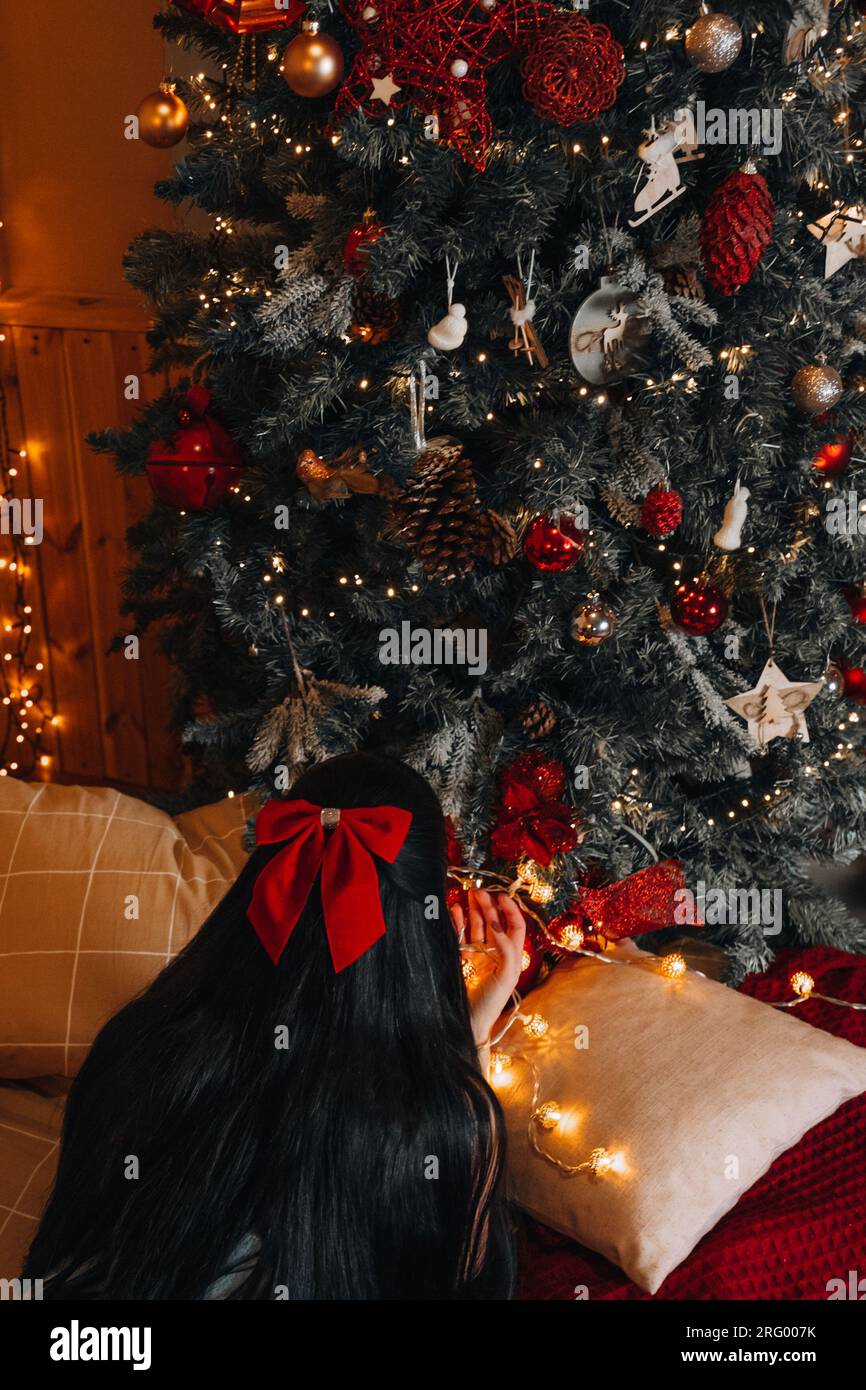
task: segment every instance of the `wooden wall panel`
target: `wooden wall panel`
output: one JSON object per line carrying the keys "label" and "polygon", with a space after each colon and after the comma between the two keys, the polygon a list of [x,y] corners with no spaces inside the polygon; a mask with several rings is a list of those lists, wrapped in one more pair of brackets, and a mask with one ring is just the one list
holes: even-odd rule
{"label": "wooden wall panel", "polygon": [[[19,495],[43,498],[45,507],[45,538],[34,552],[34,640],[46,648],[46,688],[53,692],[62,721],[57,740],[57,770],[63,778],[114,782],[133,787],[173,788],[182,784],[185,765],[176,739],[169,734],[171,670],[160,652],[156,630],[141,639],[139,661],[109,650],[115,636],[130,626],[120,613],[122,570],[132,561],[125,544],[126,528],[149,508],[151,498],[146,480],[120,477],[108,456],[94,454],[84,441],[90,430],[129,423],[142,403],[160,393],[162,381],[146,376],[147,346],[138,315],[95,300],[90,309],[99,328],[82,327],[83,301],[29,303],[0,296],[0,320],[12,318],[0,356],[14,443],[21,439],[29,451],[29,476]],[[132,373],[140,379],[141,401],[125,400],[123,382]],[[63,327],[22,324],[25,317],[58,318]],[[0,614],[2,618],[3,576],[0,572]]]}

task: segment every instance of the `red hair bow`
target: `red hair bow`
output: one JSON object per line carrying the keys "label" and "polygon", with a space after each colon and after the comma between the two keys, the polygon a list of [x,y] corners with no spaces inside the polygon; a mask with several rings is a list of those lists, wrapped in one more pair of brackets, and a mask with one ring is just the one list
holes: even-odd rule
{"label": "red hair bow", "polygon": [[338,972],[354,962],[385,933],[377,873],[372,854],[393,864],[404,843],[413,819],[409,811],[391,806],[343,809],[321,807],[303,800],[267,802],[256,820],[256,844],[287,843],[265,866],[256,880],[247,915],[272,961],[277,964],[304,908],[320,868],[323,913],[334,969]]}

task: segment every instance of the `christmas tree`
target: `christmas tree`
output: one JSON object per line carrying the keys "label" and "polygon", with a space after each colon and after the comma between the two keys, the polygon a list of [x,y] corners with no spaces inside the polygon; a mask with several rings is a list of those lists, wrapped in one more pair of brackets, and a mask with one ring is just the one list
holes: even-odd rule
{"label": "christmas tree", "polygon": [[730,947],[734,974],[766,964],[774,946],[792,939],[863,948],[865,930],[815,883],[813,864],[854,859],[866,831],[861,705],[866,702],[864,553],[858,496],[866,418],[866,198],[862,178],[866,32],[857,3],[727,4],[725,14],[693,1],[569,5],[518,0],[346,0],[338,6],[180,0],[154,21],[168,38],[200,52],[204,71],[141,110],[142,138],[180,139],[189,112],[189,149],[157,195],[208,214],[210,231],[145,232],[128,252],[127,276],[153,303],[153,370],[171,368],[175,384],[130,432],[99,437],[125,472],[149,471],[157,499],[135,532],[125,600],[142,634],[159,634],[178,670],[178,727],[195,762],[198,799],[248,785],[279,793],[304,761],[362,746],[395,752],[430,777],[453,820],[462,862],[521,878],[553,931],[631,933],[684,922],[670,910],[673,885],[690,888],[707,935]]}

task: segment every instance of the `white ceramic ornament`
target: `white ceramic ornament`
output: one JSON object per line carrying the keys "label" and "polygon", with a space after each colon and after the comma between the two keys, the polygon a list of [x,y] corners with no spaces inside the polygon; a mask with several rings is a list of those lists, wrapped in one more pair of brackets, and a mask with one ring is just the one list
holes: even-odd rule
{"label": "white ceramic ornament", "polygon": [[632,365],[635,351],[635,339],[647,336],[645,320],[629,316],[629,306],[636,299],[635,295],[623,289],[613,276],[603,276],[599,287],[580,305],[572,323],[569,346],[573,363],[582,379],[592,385],[604,385],[625,375]]}
{"label": "white ceramic ornament", "polygon": [[431,346],[442,351],[453,351],[463,343],[468,328],[465,306],[460,303],[452,303],[446,315],[428,330],[427,339]]}
{"label": "white ceramic ornament", "polygon": [[824,279],[830,278],[835,272],[854,258],[866,259],[866,205],[852,205],[827,213],[806,228],[825,245]]}
{"label": "white ceramic ornament", "polygon": [[747,722],[749,735],[757,747],[763,748],[775,737],[798,739],[804,743],[809,742],[809,732],[805,720],[805,710],[823,687],[823,681],[811,682],[790,682],[770,656],[753,690],[728,699],[724,702]]}
{"label": "white ceramic ornament", "polygon": [[[703,157],[702,153],[696,152],[696,139],[692,112],[685,110],[662,123],[657,132],[654,122],[646,138],[637,148],[637,156],[647,167],[646,181],[637,192],[634,202],[635,217],[629,220],[630,227],[637,227],[667,206],[685,191],[679,172],[679,164]],[[683,154],[678,157],[677,150],[684,150]]]}
{"label": "white ceramic ornament", "polygon": [[734,493],[726,505],[722,525],[713,536],[713,542],[720,550],[731,551],[740,549],[742,528],[747,518],[747,503],[750,493],[748,489],[741,487],[737,481]]}

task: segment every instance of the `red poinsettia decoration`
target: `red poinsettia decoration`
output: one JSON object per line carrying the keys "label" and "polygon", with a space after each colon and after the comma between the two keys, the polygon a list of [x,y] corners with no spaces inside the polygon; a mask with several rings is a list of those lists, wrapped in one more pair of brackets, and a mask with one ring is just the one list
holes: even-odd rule
{"label": "red poinsettia decoration", "polygon": [[565,774],[561,762],[544,756],[540,749],[520,754],[501,775],[496,824],[490,838],[491,849],[495,857],[514,864],[522,858],[529,858],[543,866],[548,866],[555,855],[573,849],[579,842],[575,811],[561,800],[565,790]]}

